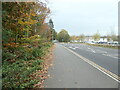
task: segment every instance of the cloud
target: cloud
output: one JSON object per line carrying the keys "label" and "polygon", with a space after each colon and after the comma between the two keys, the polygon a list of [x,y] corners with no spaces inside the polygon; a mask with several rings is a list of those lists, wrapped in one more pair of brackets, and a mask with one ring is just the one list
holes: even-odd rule
{"label": "cloud", "polygon": [[50,0],[53,2],[65,2],[63,3],[68,2],[66,3],[74,2],[78,2],[76,3],[81,2],[119,2],[120,0]]}
{"label": "cloud", "polygon": [[[118,9],[117,11],[118,0],[50,0],[50,1],[52,12],[54,12],[54,14],[52,13],[53,14],[52,17],[53,20],[55,25],[55,29],[58,31],[63,28],[68,30],[70,33],[71,34],[75,35],[83,33],[86,34],[90,34],[91,32],[91,35],[99,29],[101,33],[103,35],[110,31],[110,26],[117,26]],[[107,28],[109,29],[106,29]]]}

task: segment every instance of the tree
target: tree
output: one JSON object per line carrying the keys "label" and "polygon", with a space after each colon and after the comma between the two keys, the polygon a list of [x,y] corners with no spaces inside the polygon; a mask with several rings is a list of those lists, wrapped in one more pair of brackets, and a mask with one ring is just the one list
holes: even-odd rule
{"label": "tree", "polygon": [[111,35],[109,34],[107,34],[107,41],[111,41],[112,39],[111,40]]}
{"label": "tree", "polygon": [[76,40],[76,36],[74,35],[70,37],[70,40],[75,41]]}
{"label": "tree", "polygon": [[111,31],[111,33],[107,34],[107,40],[110,41],[118,41],[119,36],[118,36],[113,32],[115,31]]}
{"label": "tree", "polygon": [[53,36],[54,32],[54,29],[53,31],[54,25],[52,19],[50,19],[48,24],[49,24],[50,29],[51,33],[51,41],[54,40],[54,34]]}
{"label": "tree", "polygon": [[66,30],[62,29],[58,34],[57,37],[58,41],[63,42],[69,42],[70,40],[70,36]]}
{"label": "tree", "polygon": [[100,40],[100,35],[98,31],[97,33],[93,35],[93,39],[96,41]]}
{"label": "tree", "polygon": [[[51,36],[51,32],[49,28],[45,23],[46,18],[48,18],[49,13],[50,15],[50,11],[49,9],[46,5],[46,3],[40,2],[44,0],[38,0],[35,2],[17,2],[19,0],[14,0],[15,2],[2,2],[2,41],[2,63],[3,61],[2,68],[3,69],[2,76],[3,76],[2,79],[3,79],[2,86],[4,88],[31,88],[39,86],[33,86],[36,85],[40,80],[41,82],[41,78],[35,76],[38,76],[36,72],[39,70],[42,70],[44,67],[44,63],[42,62],[46,61],[42,58],[45,54],[49,47],[51,47],[52,43],[48,40]],[[39,75],[41,74],[40,72]],[[1,68],[0,70],[1,72]],[[1,79],[0,81],[1,83]]]}
{"label": "tree", "polygon": [[56,33],[55,29],[53,29],[53,40],[56,40],[57,38],[57,31]]}
{"label": "tree", "polygon": [[86,35],[82,34],[79,36],[79,40],[83,42],[85,40],[85,36]]}
{"label": "tree", "polygon": [[114,32],[113,30],[111,33],[111,39],[114,41],[118,41],[118,37]]}
{"label": "tree", "polygon": [[[18,43],[21,39],[22,38],[28,38],[32,36],[37,34],[38,35],[42,35],[46,30],[47,29],[43,26],[45,26],[44,23],[45,25],[45,20],[48,16],[50,14],[50,10],[46,5],[46,4],[40,1],[38,2],[3,2],[2,5],[2,12],[3,14],[2,19],[3,35],[4,33],[3,38],[7,38],[6,37],[9,39],[6,39],[2,42],[5,43],[14,42]],[[10,33],[12,36],[12,37],[8,34]]]}
{"label": "tree", "polygon": [[51,20],[50,18],[49,23],[50,28],[52,28],[53,30],[54,27],[52,19]]}

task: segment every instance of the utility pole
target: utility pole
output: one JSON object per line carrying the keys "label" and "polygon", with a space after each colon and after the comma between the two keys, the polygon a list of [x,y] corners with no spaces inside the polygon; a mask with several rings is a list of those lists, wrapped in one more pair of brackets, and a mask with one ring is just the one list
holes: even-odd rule
{"label": "utility pole", "polygon": [[50,19],[49,22],[50,29],[52,30],[52,42],[53,40],[53,29],[54,27],[52,19]]}

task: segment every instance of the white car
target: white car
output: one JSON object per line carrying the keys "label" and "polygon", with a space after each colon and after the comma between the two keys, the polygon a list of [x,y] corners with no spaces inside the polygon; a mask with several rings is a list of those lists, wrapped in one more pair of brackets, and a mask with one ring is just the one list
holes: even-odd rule
{"label": "white car", "polygon": [[85,43],[91,44],[95,44],[95,42],[93,41],[89,41]]}

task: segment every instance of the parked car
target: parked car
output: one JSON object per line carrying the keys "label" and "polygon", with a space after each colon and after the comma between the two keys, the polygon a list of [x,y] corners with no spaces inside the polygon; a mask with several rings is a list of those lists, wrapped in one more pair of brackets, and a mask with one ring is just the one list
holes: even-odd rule
{"label": "parked car", "polygon": [[108,42],[109,45],[114,46],[120,46],[120,43],[118,41],[114,41],[112,42]]}
{"label": "parked car", "polygon": [[107,42],[99,41],[101,42],[96,42],[99,44],[107,44]]}
{"label": "parked car", "polygon": [[91,44],[95,44],[95,42],[93,41],[88,41],[85,43]]}

